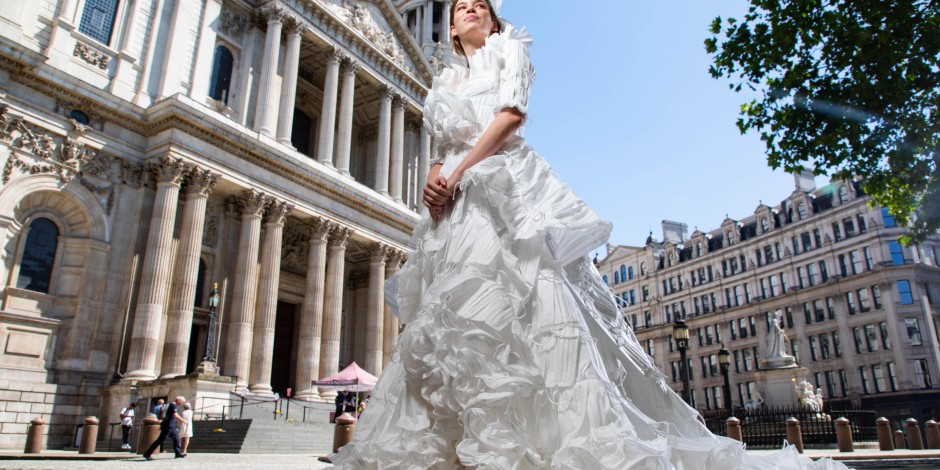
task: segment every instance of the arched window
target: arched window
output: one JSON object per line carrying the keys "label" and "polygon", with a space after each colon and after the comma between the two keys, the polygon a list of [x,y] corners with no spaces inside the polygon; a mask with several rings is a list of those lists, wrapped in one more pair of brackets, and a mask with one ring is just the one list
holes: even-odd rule
{"label": "arched window", "polygon": [[770,225],[768,220],[765,216],[761,218],[761,223],[762,233],[766,233],[770,231]]}
{"label": "arched window", "polygon": [[849,197],[848,191],[845,186],[841,185],[839,187],[839,203],[842,204],[847,202]]}
{"label": "arched window", "polygon": [[299,109],[295,108],[294,113],[293,125],[291,137],[291,143],[301,154],[310,155],[310,132],[312,125],[312,120],[304,112]]}
{"label": "arched window", "polygon": [[628,277],[631,281],[634,277],[634,269],[631,265],[628,269]]}
{"label": "arched window", "polygon": [[621,265],[620,270],[620,276],[623,281],[626,282],[627,278],[626,267],[625,265]]}
{"label": "arched window", "polygon": [[609,285],[609,280],[607,275],[605,275],[603,276],[603,280],[605,284],[605,285]]}
{"label": "arched window", "polygon": [[206,267],[204,260],[200,259],[197,274],[195,294],[194,306],[199,307],[204,307],[203,300],[205,297],[204,291],[205,287]]}
{"label": "arched window", "polygon": [[640,267],[640,271],[641,275],[646,275],[647,273],[647,267],[646,262],[641,262]]}
{"label": "arched window", "polygon": [[231,51],[223,45],[216,46],[210,83],[209,97],[217,101],[228,104],[229,92],[233,72],[234,62],[234,57]]}
{"label": "arched window", "polygon": [[86,0],[82,14],[79,27],[80,32],[105,45],[110,45],[111,37],[118,6],[118,0]]}
{"label": "arched window", "polygon": [[807,217],[807,207],[805,203],[802,202],[798,204],[798,213],[800,220],[805,220]]}
{"label": "arched window", "polygon": [[620,281],[619,272],[614,272],[614,285],[619,284]]}
{"label": "arched window", "polygon": [[51,220],[44,218],[37,218],[30,225],[20,265],[17,287],[23,289],[44,293],[48,293],[57,247],[58,228]]}

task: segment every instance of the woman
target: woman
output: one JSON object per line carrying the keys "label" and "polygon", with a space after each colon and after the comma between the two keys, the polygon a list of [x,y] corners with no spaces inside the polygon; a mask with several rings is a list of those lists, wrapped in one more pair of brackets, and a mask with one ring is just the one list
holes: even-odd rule
{"label": "woman", "polygon": [[183,404],[183,410],[182,414],[183,422],[180,427],[179,434],[182,441],[182,455],[187,456],[189,442],[193,436],[193,426],[192,422],[193,412],[190,403],[187,402]]}
{"label": "woman", "polygon": [[131,449],[130,438],[132,433],[134,422],[136,403],[130,403],[128,406],[120,411],[122,434],[122,449],[127,450]]}
{"label": "woman", "polygon": [[789,448],[768,461],[748,458],[739,442],[713,435],[696,419],[697,414],[672,391],[620,316],[611,294],[587,256],[590,250],[606,241],[611,228],[560,182],[546,162],[527,145],[520,130],[526,118],[528,90],[535,74],[528,57],[529,35],[502,23],[489,0],[455,0],[450,11],[452,44],[467,64],[447,68],[434,80],[425,104],[425,122],[439,145],[423,196],[429,213],[418,222],[413,239],[416,249],[398,274],[387,282],[388,303],[405,325],[391,360],[383,372],[353,440],[331,459],[342,468],[499,469],[764,468],[773,463],[792,463],[789,469],[814,465]]}

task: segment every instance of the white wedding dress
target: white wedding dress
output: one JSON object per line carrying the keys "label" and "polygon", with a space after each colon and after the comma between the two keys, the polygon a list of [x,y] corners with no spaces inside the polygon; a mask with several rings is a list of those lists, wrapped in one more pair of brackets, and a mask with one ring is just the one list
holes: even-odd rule
{"label": "white wedding dress", "polygon": [[[387,299],[405,327],[356,430],[353,441],[330,458],[338,467],[352,469],[624,469],[845,468],[831,461],[814,464],[790,447],[769,458],[747,457],[740,442],[711,434],[692,410],[668,386],[619,313],[612,295],[588,257],[589,251],[606,242],[612,225],[602,220],[559,179],[546,162],[527,145],[520,132],[497,153],[466,171],[452,207],[437,224],[425,212],[414,232],[415,251],[398,274],[387,282]],[[502,108],[516,108],[525,114],[528,90],[534,76],[527,49],[532,40],[525,32],[512,29],[487,39],[486,45],[469,58],[469,67],[457,64],[435,78],[425,104],[425,121],[439,145],[435,160],[443,162],[442,175],[449,175]]]}

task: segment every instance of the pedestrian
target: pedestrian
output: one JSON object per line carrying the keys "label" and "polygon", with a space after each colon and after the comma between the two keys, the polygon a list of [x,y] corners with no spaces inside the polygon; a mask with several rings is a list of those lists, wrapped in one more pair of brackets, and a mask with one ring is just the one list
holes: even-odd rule
{"label": "pedestrian", "polygon": [[174,453],[176,458],[181,458],[185,457],[182,452],[178,429],[179,425],[188,423],[180,414],[180,409],[185,402],[185,398],[181,396],[177,396],[173,403],[168,404],[166,409],[165,416],[160,425],[160,436],[154,441],[153,441],[143,455],[146,460],[152,460],[152,454],[161,444],[168,435],[171,439],[174,447]]}
{"label": "pedestrian", "polygon": [[[152,408],[151,413],[156,416],[158,420],[162,421],[165,417],[168,405],[162,398],[157,400],[157,404]],[[161,441],[159,446],[160,452],[164,452],[163,441]]]}
{"label": "pedestrian", "polygon": [[[424,468],[623,470],[629,468],[684,469],[847,468],[836,461],[813,462],[790,447],[769,456],[749,456],[741,442],[712,434],[691,407],[674,392],[624,320],[612,294],[588,256],[591,250],[607,241],[612,228],[567,186],[526,140],[521,129],[527,120],[529,92],[535,73],[528,50],[533,38],[497,16],[501,0],[454,0],[444,21],[456,59],[433,79],[424,107],[424,124],[436,143],[423,194],[424,211],[413,232],[411,253],[405,265],[384,285],[390,308],[405,326],[374,390],[376,400],[358,424],[352,441],[329,458],[337,469]],[[595,15],[609,13],[610,7],[598,7],[566,20],[559,34],[565,49],[545,51],[564,60],[577,56],[579,48],[599,47],[618,57],[626,48],[621,44],[598,44],[590,40]],[[604,27],[622,27],[634,21],[627,15],[604,16]],[[587,87],[605,74],[587,66],[579,77]],[[576,99],[583,94],[573,84],[556,99]],[[540,15],[557,7],[555,1],[535,1]],[[591,148],[590,137],[575,135],[584,148]],[[586,112],[570,119],[590,119],[597,115]]]}
{"label": "pedestrian", "polygon": [[357,408],[357,398],[355,394],[351,391],[347,391],[344,406],[344,413],[350,413],[355,415]]}
{"label": "pedestrian", "polygon": [[343,413],[345,401],[346,397],[344,391],[339,391],[334,401],[335,405],[335,410],[332,422],[335,423],[336,418],[337,418]]}
{"label": "pedestrian", "polygon": [[185,457],[188,453],[188,446],[193,435],[193,425],[192,421],[193,413],[190,402],[183,403],[183,410],[182,415],[183,419],[183,423],[180,428],[180,435],[182,443],[182,455]]}
{"label": "pedestrian", "polygon": [[122,449],[126,450],[131,449],[130,438],[132,433],[134,422],[136,403],[130,403],[127,407],[122,409],[120,412],[122,431]]}

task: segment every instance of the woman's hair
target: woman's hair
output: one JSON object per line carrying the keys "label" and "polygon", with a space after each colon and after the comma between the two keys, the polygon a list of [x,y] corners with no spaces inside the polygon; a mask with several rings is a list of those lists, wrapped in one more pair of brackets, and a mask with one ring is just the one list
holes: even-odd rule
{"label": "woman's hair", "polygon": [[[487,4],[487,8],[490,13],[491,19],[496,27],[496,32],[503,32],[503,25],[493,8],[490,0],[483,0]],[[467,56],[459,39],[456,35],[451,38],[452,47],[457,54],[461,56]],[[456,11],[457,1],[451,3],[450,14],[450,24],[453,25]],[[472,1],[479,1],[477,0],[469,0]]]}
{"label": "woman's hair", "polygon": [[190,410],[191,408],[191,407],[190,403],[186,402],[183,406],[184,410]]}

